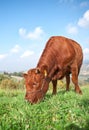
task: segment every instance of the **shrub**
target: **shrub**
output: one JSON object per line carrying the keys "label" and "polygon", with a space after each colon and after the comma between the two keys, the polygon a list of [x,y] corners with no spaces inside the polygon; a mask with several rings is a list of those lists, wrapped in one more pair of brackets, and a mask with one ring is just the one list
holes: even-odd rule
{"label": "shrub", "polygon": [[1,81],[5,79],[9,79],[10,77],[6,75],[2,74],[0,74],[0,84],[1,82]]}
{"label": "shrub", "polygon": [[20,81],[12,79],[14,78],[2,76],[1,78],[0,76],[0,88],[5,89],[24,89],[24,80],[20,80]]}
{"label": "shrub", "polygon": [[8,79],[5,79],[1,81],[0,87],[5,89],[8,88],[12,89],[16,89],[17,83],[12,80]]}

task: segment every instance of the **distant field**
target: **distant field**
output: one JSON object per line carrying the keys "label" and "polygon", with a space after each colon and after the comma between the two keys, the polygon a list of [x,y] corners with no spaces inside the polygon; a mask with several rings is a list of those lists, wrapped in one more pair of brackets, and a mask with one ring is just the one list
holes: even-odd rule
{"label": "distant field", "polygon": [[38,104],[34,105],[29,104],[29,103],[24,100],[25,90],[5,90],[0,89],[0,130],[89,130],[89,84],[88,86],[82,87],[83,94],[82,96],[77,94],[72,90],[69,92],[65,92],[65,90],[63,89],[58,90],[58,92],[56,96],[52,96],[51,94],[51,90],[47,93],[44,100]]}

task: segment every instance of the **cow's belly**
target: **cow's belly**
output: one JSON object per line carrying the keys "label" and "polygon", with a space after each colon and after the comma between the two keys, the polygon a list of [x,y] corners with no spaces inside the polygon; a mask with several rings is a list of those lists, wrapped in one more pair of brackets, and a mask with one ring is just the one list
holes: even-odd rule
{"label": "cow's belly", "polygon": [[71,71],[70,67],[68,67],[66,68],[61,70],[55,73],[52,78],[54,80],[59,80],[65,77],[65,76],[70,74],[71,72]]}

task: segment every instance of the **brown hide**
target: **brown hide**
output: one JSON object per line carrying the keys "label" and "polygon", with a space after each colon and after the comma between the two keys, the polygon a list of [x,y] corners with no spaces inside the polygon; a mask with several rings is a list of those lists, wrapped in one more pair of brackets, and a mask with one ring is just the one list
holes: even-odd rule
{"label": "brown hide", "polygon": [[56,94],[56,90],[57,82],[58,79],[63,79],[61,78],[66,77],[66,90],[69,90],[70,79],[70,75],[72,72],[72,80],[75,86],[75,91],[78,93],[82,94],[82,93],[78,84],[78,75],[82,64],[83,56],[82,50],[80,45],[76,42],[73,40],[60,36],[52,36],[48,41],[44,50],[40,58],[36,68],[30,70],[27,72],[29,73],[24,75],[25,79],[26,87],[26,94],[25,98],[30,102],[32,103],[36,103],[42,99],[47,91],[48,90],[49,82],[52,81],[53,85],[53,94]]}

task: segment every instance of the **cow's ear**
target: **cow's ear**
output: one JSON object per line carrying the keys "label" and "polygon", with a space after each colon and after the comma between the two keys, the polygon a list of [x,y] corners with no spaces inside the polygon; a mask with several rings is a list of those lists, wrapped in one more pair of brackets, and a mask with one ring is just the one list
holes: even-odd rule
{"label": "cow's ear", "polygon": [[47,77],[47,70],[44,70],[44,76]]}
{"label": "cow's ear", "polygon": [[43,65],[41,69],[42,69],[43,72],[45,77],[47,77],[48,73],[48,67],[45,65]]}
{"label": "cow's ear", "polygon": [[27,73],[23,73],[23,77],[26,79],[28,75]]}

